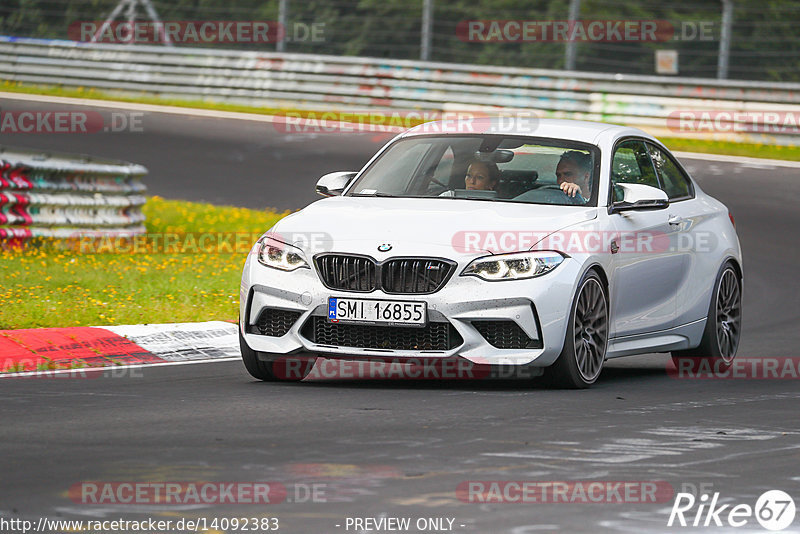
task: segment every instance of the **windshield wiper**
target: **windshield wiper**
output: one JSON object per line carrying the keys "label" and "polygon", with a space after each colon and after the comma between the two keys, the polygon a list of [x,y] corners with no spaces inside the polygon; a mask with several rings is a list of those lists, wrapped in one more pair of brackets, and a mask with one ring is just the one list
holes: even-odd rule
{"label": "windshield wiper", "polygon": [[502,201],[507,200],[494,197],[470,196],[432,196],[424,198],[435,198],[457,200],[472,200],[493,202],[498,201]]}
{"label": "windshield wiper", "polygon": [[494,198],[488,197],[476,197],[467,196],[463,197],[454,197],[452,198],[458,199],[475,200],[480,201],[493,202],[503,200],[503,199]]}
{"label": "windshield wiper", "polygon": [[396,198],[396,195],[380,192],[377,191],[373,193],[354,193],[348,196],[359,197],[377,197],[392,198]]}

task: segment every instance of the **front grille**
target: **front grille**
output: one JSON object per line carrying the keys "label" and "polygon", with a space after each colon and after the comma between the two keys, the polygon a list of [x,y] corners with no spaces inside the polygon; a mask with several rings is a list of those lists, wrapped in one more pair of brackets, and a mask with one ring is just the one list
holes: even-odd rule
{"label": "front grille", "polygon": [[377,285],[376,264],[371,258],[355,256],[335,255],[322,255],[315,259],[318,272],[324,284],[331,289],[361,292],[369,292],[375,290]]}
{"label": "front grille", "polygon": [[516,322],[509,320],[498,320],[496,321],[472,321],[472,324],[485,339],[493,346],[500,349],[510,349],[541,348],[541,341],[530,338]]}
{"label": "front grille", "polygon": [[315,258],[317,270],[324,285],[330,289],[359,292],[370,292],[377,289],[382,289],[389,294],[424,294],[436,292],[446,283],[455,268],[455,263],[444,260],[431,258],[396,258],[379,263],[370,257],[339,254],[323,254]]}
{"label": "front grille", "polygon": [[286,334],[301,316],[300,312],[275,309],[264,309],[259,316],[255,324],[250,327],[250,333],[274,337],[280,337]]}
{"label": "front grille", "polygon": [[406,294],[415,293],[432,293],[439,290],[447,280],[454,268],[453,264],[437,259],[406,258],[400,259],[388,260],[381,265],[383,290],[388,293]]}
{"label": "front grille", "polygon": [[315,344],[343,347],[363,348],[368,349],[445,351],[456,347],[464,341],[450,323],[442,322],[432,322],[423,327],[404,327],[365,325],[338,323],[329,323],[325,317],[315,316],[303,327],[303,335]]}

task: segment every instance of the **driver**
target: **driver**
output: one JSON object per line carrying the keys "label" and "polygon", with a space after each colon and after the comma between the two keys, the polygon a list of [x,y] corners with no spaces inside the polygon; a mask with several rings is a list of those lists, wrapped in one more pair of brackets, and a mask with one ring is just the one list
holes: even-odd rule
{"label": "driver", "polygon": [[590,154],[574,150],[568,150],[561,155],[559,162],[556,168],[556,173],[557,183],[562,191],[567,195],[571,197],[575,197],[580,194],[584,198],[588,198],[591,190],[590,185],[591,167],[592,159]]}
{"label": "driver", "polygon": [[468,167],[465,179],[465,185],[467,190],[494,190],[499,182],[500,172],[496,164],[491,161],[473,160]]}

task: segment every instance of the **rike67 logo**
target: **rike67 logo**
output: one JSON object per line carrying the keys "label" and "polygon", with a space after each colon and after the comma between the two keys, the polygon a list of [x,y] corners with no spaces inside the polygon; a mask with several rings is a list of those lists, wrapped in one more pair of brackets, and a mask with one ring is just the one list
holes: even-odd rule
{"label": "rike67 logo", "polygon": [[790,526],[794,520],[796,512],[795,503],[791,496],[780,490],[769,490],[760,495],[753,506],[745,503],[733,504],[721,504],[719,499],[720,493],[715,491],[711,497],[706,492],[697,498],[691,493],[677,493],[667,524],[670,527],[706,527],[713,526],[720,527],[727,526],[736,528],[746,526],[753,518],[764,528],[771,531],[778,531],[783,530]]}

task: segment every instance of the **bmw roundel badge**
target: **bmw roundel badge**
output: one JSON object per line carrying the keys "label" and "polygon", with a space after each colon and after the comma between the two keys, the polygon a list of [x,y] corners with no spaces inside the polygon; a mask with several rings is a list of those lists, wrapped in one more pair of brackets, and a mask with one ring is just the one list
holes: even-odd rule
{"label": "bmw roundel badge", "polygon": [[387,243],[383,243],[385,244],[382,244],[377,247],[378,251],[385,252],[387,252],[391,250],[392,249],[392,245]]}

